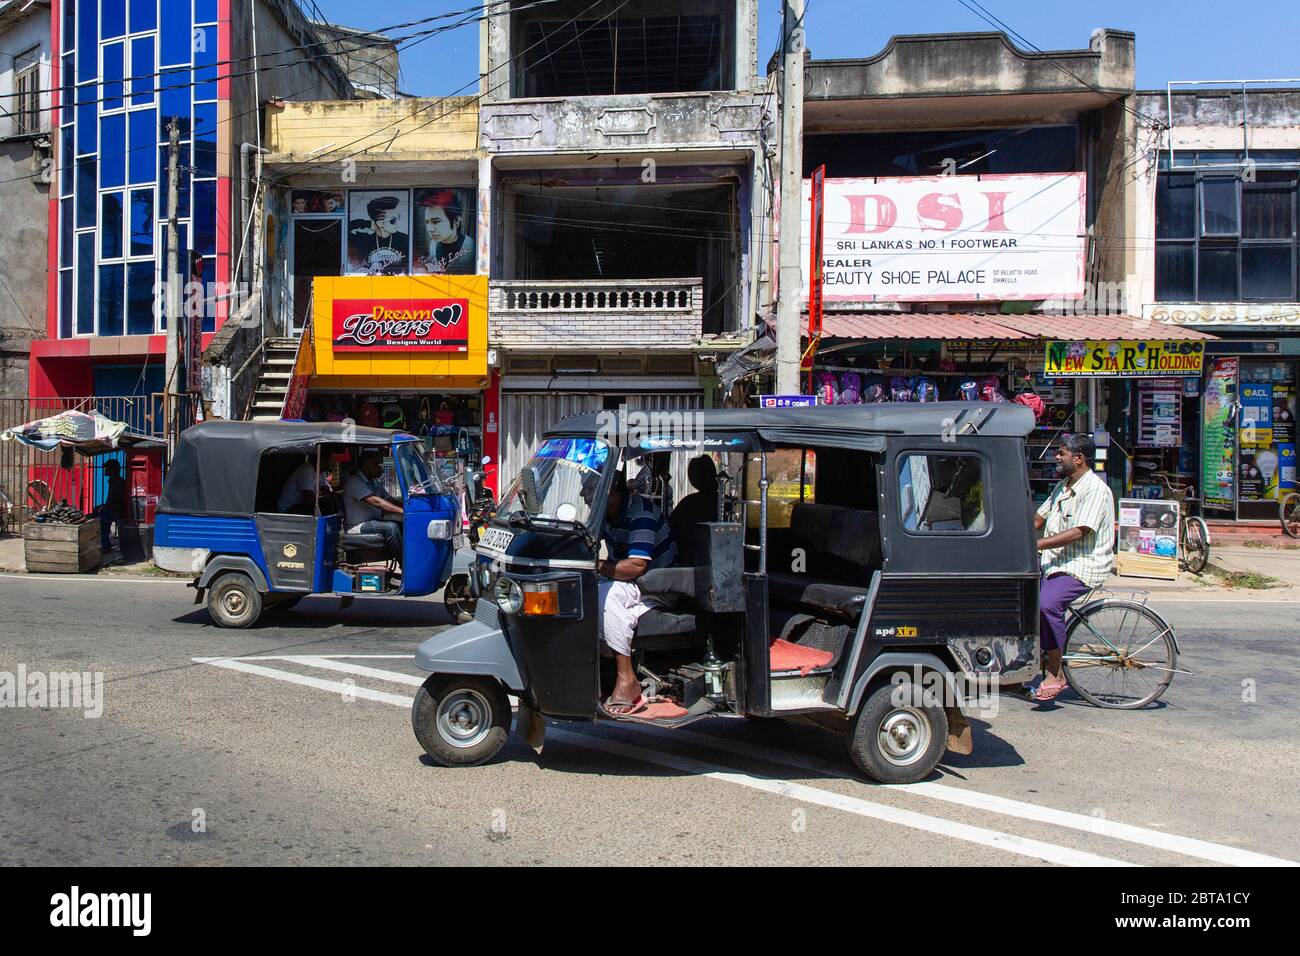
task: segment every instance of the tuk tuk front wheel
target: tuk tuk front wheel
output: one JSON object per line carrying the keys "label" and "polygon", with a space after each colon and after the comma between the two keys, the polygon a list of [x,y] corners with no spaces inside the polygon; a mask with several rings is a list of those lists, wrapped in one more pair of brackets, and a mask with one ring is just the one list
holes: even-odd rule
{"label": "tuk tuk front wheel", "polygon": [[418,741],[432,759],[443,766],[471,766],[487,762],[500,751],[508,738],[512,715],[508,697],[502,685],[493,678],[461,675],[432,675],[416,693],[412,708],[412,726]]}
{"label": "tuk tuk front wheel", "polygon": [[210,616],[218,627],[240,629],[250,627],[260,616],[263,606],[263,598],[252,579],[243,573],[235,571],[221,575],[207,591],[207,608]]}
{"label": "tuk tuk front wheel", "polygon": [[848,748],[853,761],[871,780],[886,784],[901,784],[917,782],[930,774],[941,758],[947,744],[948,727],[946,714],[939,702],[926,703],[922,690],[911,683],[897,684],[886,682],[875,688],[862,703],[849,735]]}

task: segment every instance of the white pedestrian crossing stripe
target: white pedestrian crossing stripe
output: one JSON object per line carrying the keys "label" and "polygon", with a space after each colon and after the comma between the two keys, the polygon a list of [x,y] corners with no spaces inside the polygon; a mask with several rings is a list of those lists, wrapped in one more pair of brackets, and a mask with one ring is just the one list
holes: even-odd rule
{"label": "white pedestrian crossing stripe", "polygon": [[[1134,866],[1139,864],[956,821],[795,782],[756,776],[694,758],[649,748],[594,733],[547,726],[548,739],[663,766],[678,771],[898,825],[1047,862],[1075,866]],[[1298,866],[1296,862],[1229,846],[1001,797],[962,787],[926,782],[886,787],[882,790],[1036,823],[1046,824],[1155,850],[1161,850],[1223,865],[1246,866]],[[192,658],[194,662],[354,698],[410,708],[413,697],[359,685],[351,677],[416,687],[425,681],[421,676],[353,662],[366,660],[413,661],[413,655],[352,655],[280,655]],[[847,776],[846,767],[805,755],[693,731],[619,725],[619,730],[650,738],[664,737],[718,751],[840,778]],[[274,663],[350,676],[344,681],[267,665]]]}

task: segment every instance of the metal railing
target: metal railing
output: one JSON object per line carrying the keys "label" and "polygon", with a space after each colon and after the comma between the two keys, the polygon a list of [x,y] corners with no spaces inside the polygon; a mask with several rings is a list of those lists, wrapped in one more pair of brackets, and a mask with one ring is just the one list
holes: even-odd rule
{"label": "metal railing", "polygon": [[700,278],[678,279],[520,280],[497,280],[490,284],[490,306],[492,313],[569,312],[677,312],[697,316],[701,315],[703,306],[703,284]]}

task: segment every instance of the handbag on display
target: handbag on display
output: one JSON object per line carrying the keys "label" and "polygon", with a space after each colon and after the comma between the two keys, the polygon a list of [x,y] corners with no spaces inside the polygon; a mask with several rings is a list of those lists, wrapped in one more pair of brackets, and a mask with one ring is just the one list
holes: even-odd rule
{"label": "handbag on display", "polygon": [[862,403],[862,376],[858,373],[850,371],[842,373],[840,377],[840,391],[839,404],[853,405]]}
{"label": "handbag on display", "polygon": [[816,375],[816,391],[820,404],[832,405],[837,403],[839,396],[838,380],[834,374],[829,372],[821,372]]}
{"label": "handbag on display", "polygon": [[917,402],[939,402],[939,389],[934,380],[923,376],[918,376],[912,380],[911,385],[913,400]]}

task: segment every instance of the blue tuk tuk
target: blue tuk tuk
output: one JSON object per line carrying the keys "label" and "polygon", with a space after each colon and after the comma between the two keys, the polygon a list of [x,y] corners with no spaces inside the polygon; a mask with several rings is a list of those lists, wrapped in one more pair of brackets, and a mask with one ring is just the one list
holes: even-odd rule
{"label": "blue tuk tuk", "polygon": [[[287,610],[308,594],[337,595],[345,608],[357,598],[426,596],[445,586],[451,574],[460,531],[460,502],[423,456],[423,445],[414,435],[345,423],[209,421],[182,432],[156,513],[154,563],[164,570],[192,574],[197,604],[206,600],[210,617],[220,627],[247,628],[266,610]],[[349,532],[342,499],[342,486],[369,450],[382,455],[382,472],[372,483],[394,504],[400,503],[401,561],[385,551],[383,536]],[[285,486],[314,489],[286,505]],[[321,479],[337,469],[341,473],[337,487]]]}

